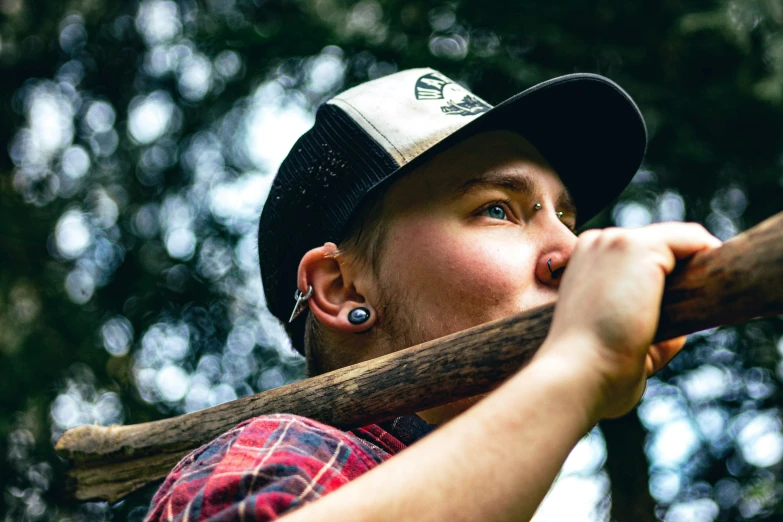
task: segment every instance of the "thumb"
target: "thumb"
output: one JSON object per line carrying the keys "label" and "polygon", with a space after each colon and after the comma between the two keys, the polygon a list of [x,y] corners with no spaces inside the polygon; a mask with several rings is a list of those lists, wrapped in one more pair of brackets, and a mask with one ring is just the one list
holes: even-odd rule
{"label": "thumb", "polygon": [[684,336],[653,344],[648,351],[645,363],[645,369],[648,378],[659,371],[664,367],[678,354],[685,344],[687,338]]}

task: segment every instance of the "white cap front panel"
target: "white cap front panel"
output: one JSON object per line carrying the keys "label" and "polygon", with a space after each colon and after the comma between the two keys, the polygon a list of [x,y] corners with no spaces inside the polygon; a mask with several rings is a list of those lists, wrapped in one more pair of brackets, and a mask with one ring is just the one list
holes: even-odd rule
{"label": "white cap front panel", "polygon": [[438,72],[428,68],[408,70],[365,83],[348,90],[329,101],[346,112],[402,166],[432,146],[491,108],[489,104]]}

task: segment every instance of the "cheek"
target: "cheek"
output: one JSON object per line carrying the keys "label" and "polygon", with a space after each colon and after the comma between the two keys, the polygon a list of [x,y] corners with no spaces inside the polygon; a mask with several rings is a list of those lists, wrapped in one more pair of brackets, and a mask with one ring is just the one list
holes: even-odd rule
{"label": "cheek", "polygon": [[436,333],[444,334],[514,313],[534,285],[534,247],[514,237],[514,229],[497,227],[484,229],[453,224],[424,223],[402,224],[390,239],[387,259],[389,270],[386,275],[394,274],[394,278],[412,298],[412,307],[426,307],[425,315],[430,317],[445,330]]}

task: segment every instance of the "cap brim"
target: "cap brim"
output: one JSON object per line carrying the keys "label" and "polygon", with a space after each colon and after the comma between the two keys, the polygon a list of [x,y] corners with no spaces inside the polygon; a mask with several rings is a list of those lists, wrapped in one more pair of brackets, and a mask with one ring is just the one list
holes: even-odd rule
{"label": "cap brim", "polygon": [[379,186],[383,186],[410,171],[440,152],[475,134],[495,130],[508,130],[519,133],[534,145],[556,171],[569,191],[577,207],[579,225],[592,218],[616,198],[628,184],[641,164],[646,148],[647,134],[643,116],[629,95],[619,86],[605,77],[586,73],[578,73],[552,79],[532,87],[506,100],[434,145],[385,179]]}

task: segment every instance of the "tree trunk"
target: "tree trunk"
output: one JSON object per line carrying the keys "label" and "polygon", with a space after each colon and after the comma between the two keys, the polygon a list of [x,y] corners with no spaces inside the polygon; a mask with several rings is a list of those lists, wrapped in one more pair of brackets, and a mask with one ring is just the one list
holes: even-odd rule
{"label": "tree trunk", "polygon": [[655,503],[649,492],[648,475],[648,463],[644,450],[644,441],[646,432],[640,422],[635,409],[628,414],[617,419],[601,421],[600,426],[606,441],[607,451],[606,469],[611,483],[611,510],[610,521],[615,522],[656,522],[654,509]]}

